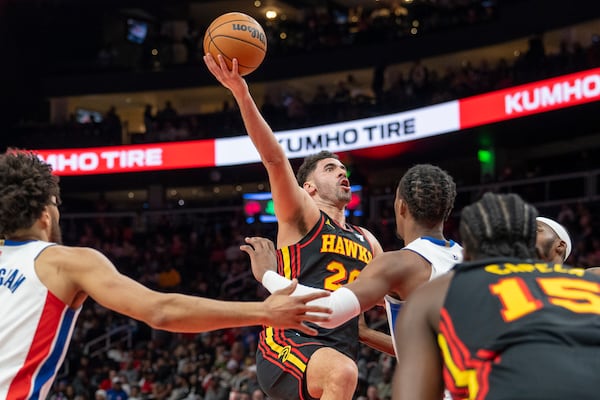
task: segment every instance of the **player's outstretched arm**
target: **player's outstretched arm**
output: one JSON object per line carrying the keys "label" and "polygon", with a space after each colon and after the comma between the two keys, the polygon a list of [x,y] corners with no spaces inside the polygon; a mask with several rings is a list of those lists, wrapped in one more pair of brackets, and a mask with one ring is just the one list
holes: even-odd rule
{"label": "player's outstretched arm", "polygon": [[283,149],[262,115],[249,91],[247,83],[238,72],[238,59],[233,59],[231,71],[220,54],[217,59],[208,54],[204,56],[204,61],[210,71],[223,86],[231,91],[238,105],[246,131],[255,146],[268,173],[271,190],[273,194],[275,212],[280,222],[280,229],[282,222],[292,222],[297,221],[300,214],[310,210],[310,218],[317,219],[319,214],[318,208],[304,191],[298,185],[291,165]]}
{"label": "player's outstretched arm", "polygon": [[361,343],[365,344],[370,347],[381,352],[388,354],[395,357],[392,339],[390,335],[380,331],[370,328],[365,321],[364,314],[359,315],[359,339]]}
{"label": "player's outstretched arm", "polygon": [[[239,248],[249,254],[251,261],[253,273],[256,279],[262,283],[264,287],[272,293],[285,287],[288,287],[292,281],[280,275],[276,271],[276,257],[273,242],[268,239],[259,237],[246,238],[247,245],[240,246]],[[356,296],[351,291],[343,287],[331,293],[331,296],[318,298],[312,301],[310,305],[319,305],[332,310],[332,315],[328,320],[318,323],[321,327],[332,328],[337,326],[360,314],[361,306]],[[292,295],[303,295],[326,292],[324,290],[299,284]]]}
{"label": "player's outstretched arm", "polygon": [[291,296],[299,283],[294,279],[291,285],[281,290],[277,291],[267,298],[263,303],[267,317],[266,325],[284,328],[289,328],[301,331],[311,335],[319,334],[317,330],[308,326],[305,322],[324,323],[330,319],[331,309],[325,306],[319,305],[315,303],[318,299],[327,298],[331,294],[323,291],[310,293],[299,296]]}
{"label": "player's outstretched arm", "polygon": [[102,254],[94,249],[53,246],[43,252],[39,259],[43,258],[43,263],[54,263],[61,276],[62,285],[71,287],[68,291],[77,293],[74,297],[81,298],[82,295],[88,295],[102,306],[146,323],[153,328],[176,332],[200,332],[240,326],[263,325],[295,329],[311,334],[316,334],[315,330],[306,326],[305,321],[318,323],[329,320],[330,309],[318,304],[306,304],[328,295],[328,292],[312,293],[300,296],[290,296],[296,287],[297,281],[274,293],[263,302],[241,302],[223,301],[174,293],[163,293],[155,291],[118,272],[115,266]]}

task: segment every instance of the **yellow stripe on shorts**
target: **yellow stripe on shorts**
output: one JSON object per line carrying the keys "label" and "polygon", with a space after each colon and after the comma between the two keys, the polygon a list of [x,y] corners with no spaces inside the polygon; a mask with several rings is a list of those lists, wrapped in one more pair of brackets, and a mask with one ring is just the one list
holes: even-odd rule
{"label": "yellow stripe on shorts", "polygon": [[275,341],[274,334],[274,330],[271,326],[265,329],[265,341],[269,348],[278,354],[278,359],[283,363],[289,362],[301,371],[305,373],[306,364],[299,358],[291,352],[291,348],[289,345],[285,346],[280,345]]}

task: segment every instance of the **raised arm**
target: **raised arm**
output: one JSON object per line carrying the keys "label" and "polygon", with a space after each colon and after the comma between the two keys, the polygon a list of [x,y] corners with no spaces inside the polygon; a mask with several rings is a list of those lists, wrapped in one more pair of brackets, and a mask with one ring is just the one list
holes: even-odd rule
{"label": "raised arm", "polygon": [[316,221],[319,215],[319,209],[309,196],[297,183],[293,169],[283,149],[267,123],[261,114],[250,92],[247,84],[243,77],[239,75],[237,58],[233,60],[233,67],[230,71],[220,54],[217,61],[208,53],[204,58],[205,63],[210,71],[224,87],[230,90],[238,105],[247,133],[255,146],[268,173],[274,201],[275,213],[281,226],[289,223],[296,225],[300,215]]}

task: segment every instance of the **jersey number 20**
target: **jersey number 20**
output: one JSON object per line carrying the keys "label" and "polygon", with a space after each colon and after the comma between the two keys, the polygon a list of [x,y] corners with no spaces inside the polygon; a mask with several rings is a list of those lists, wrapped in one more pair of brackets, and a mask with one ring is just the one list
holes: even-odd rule
{"label": "jersey number 20", "polygon": [[360,274],[360,270],[355,269],[349,272],[348,272],[346,268],[342,263],[335,261],[328,263],[326,269],[334,273],[325,278],[324,283],[324,289],[332,291],[339,289],[343,285],[350,282],[354,281],[358,276]]}

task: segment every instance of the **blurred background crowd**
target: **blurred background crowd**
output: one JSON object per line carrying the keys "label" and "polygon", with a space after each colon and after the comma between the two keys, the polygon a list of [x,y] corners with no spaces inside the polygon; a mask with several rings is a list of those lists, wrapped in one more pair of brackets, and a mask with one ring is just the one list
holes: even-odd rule
{"label": "blurred background crowd", "polygon": [[[15,0],[0,3],[0,48],[10,61],[0,65],[2,89],[2,145],[39,149],[58,149],[192,140],[245,135],[239,114],[230,96],[211,79],[201,60],[204,29],[219,14],[234,10],[251,13],[261,22],[269,38],[266,63],[247,78],[263,114],[276,132],[401,112],[600,66],[600,6],[588,1],[561,2],[532,0],[266,1],[217,1]],[[267,295],[251,274],[248,257],[238,249],[245,236],[261,235],[274,239],[276,225],[248,218],[241,195],[248,191],[267,192],[268,185],[261,165],[185,171],[168,171],[62,178],[63,200],[61,225],[65,244],[95,247],[105,253],[123,273],[156,290],[173,291],[229,300],[258,300]],[[574,246],[567,263],[582,268],[600,265],[600,170],[596,161],[600,151],[600,115],[597,100],[587,105],[421,140],[393,151],[355,152],[339,155],[351,170],[350,182],[362,185],[360,213],[350,213],[349,220],[368,227],[388,251],[404,245],[394,232],[393,198],[396,181],[415,162],[429,162],[447,169],[459,185],[457,203],[446,227],[446,236],[458,240],[457,224],[461,208],[487,191],[516,192],[537,206],[540,214],[558,220],[569,230]],[[257,400],[266,398],[256,380],[254,355],[259,327],[238,328],[193,335],[162,332],[108,311],[90,300],[85,304],[66,361],[53,388],[50,399],[122,399]],[[360,354],[358,400],[389,400],[394,358],[362,346]],[[368,325],[384,331],[388,328],[383,310],[376,308],[366,314]],[[495,151],[496,163],[483,165],[477,154],[482,149]],[[264,11],[278,12],[268,19]]]}

